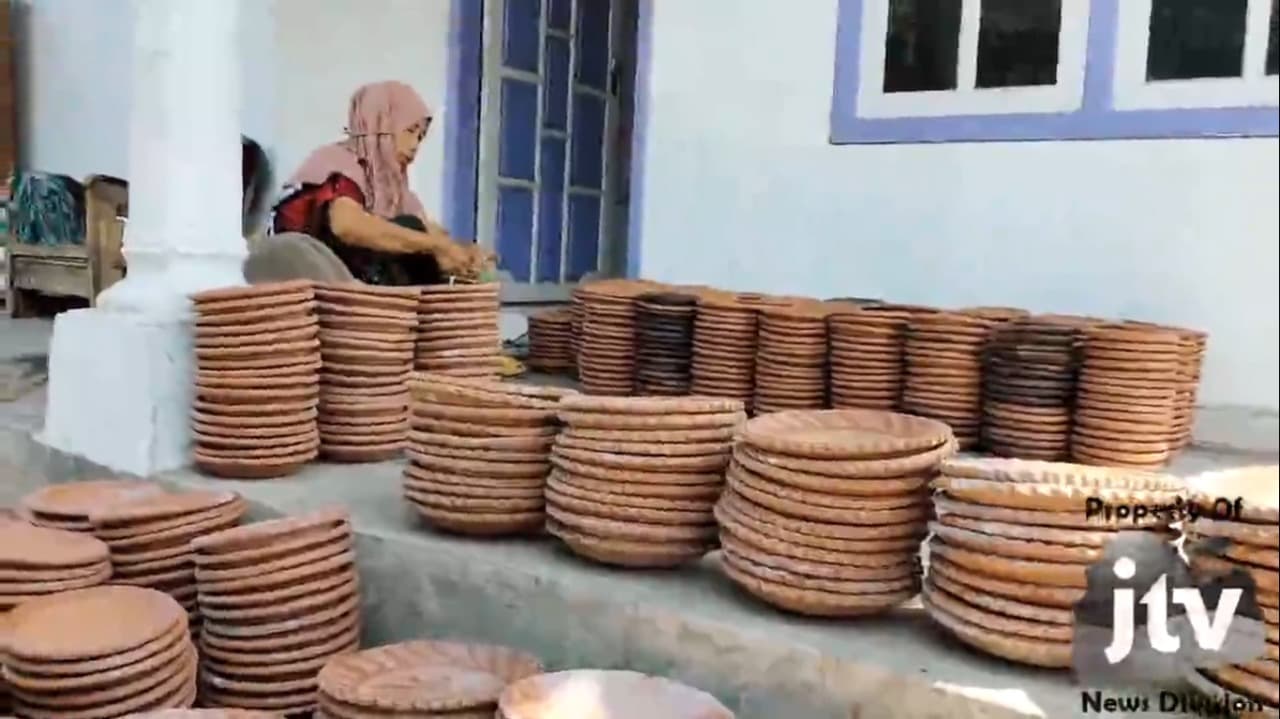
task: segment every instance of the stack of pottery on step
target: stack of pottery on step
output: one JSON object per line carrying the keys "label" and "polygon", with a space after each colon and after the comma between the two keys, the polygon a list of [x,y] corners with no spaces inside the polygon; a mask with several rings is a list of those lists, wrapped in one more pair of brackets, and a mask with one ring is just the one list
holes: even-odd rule
{"label": "stack of pottery on step", "polygon": [[635,300],[639,295],[656,290],[651,283],[631,280],[604,280],[581,287],[576,296],[581,302],[581,329],[579,337],[578,368],[582,391],[589,394],[627,396],[633,394],[636,365]]}
{"label": "stack of pottery on step", "polygon": [[612,398],[581,396],[562,399],[559,418],[566,424],[550,456],[556,469],[547,480],[546,497],[549,532],[559,538],[577,555],[603,563],[626,567],[674,567],[702,557],[714,543],[716,532],[712,509],[723,485],[723,475],[735,432],[746,417],[740,401],[710,398]]}
{"label": "stack of pottery on step", "polygon": [[706,293],[698,298],[694,330],[693,353],[691,364],[691,394],[740,400],[750,413],[754,396],[754,384],[759,306],[755,296],[726,293]]}
{"label": "stack of pottery on step", "polygon": [[338,462],[375,462],[399,457],[407,437],[408,380],[413,368],[419,292],[417,288],[386,288],[353,283],[324,285],[316,287],[320,328],[320,351],[323,363],[320,378],[320,411],[318,422],[321,457]]}
{"label": "stack of pottery on step", "polygon": [[597,719],[733,719],[734,714],[710,694],[666,678],[629,671],[573,670],[533,676],[514,683],[503,692],[498,702],[497,719],[560,719],[570,717],[591,717]]}
{"label": "stack of pottery on step", "polygon": [[919,550],[930,512],[928,485],[941,461],[956,451],[951,431],[940,422],[899,414],[870,410],[787,411],[748,421],[734,450],[725,493],[716,508],[725,573],[738,586],[767,603],[792,612],[818,616],[859,616],[887,611],[918,593],[920,578]]}
{"label": "stack of pottery on step", "polygon": [[895,410],[900,403],[904,373],[903,353],[909,314],[902,310],[882,310],[873,306],[850,309],[837,309],[828,318],[829,342],[829,375],[830,403],[833,408]]}
{"label": "stack of pottery on step", "polygon": [[501,340],[499,334],[500,285],[496,283],[442,285],[422,287],[419,299],[416,354],[414,363],[417,370],[466,377],[492,378],[497,376],[501,362]]}
{"label": "stack of pottery on step", "polygon": [[573,345],[572,315],[570,311],[558,309],[534,314],[528,318],[528,331],[529,349],[527,363],[530,368],[547,373],[567,373],[574,369],[576,360]]}
{"label": "stack of pottery on step", "polygon": [[[0,651],[0,712],[3,712],[6,716],[12,711],[10,695],[5,678],[4,661],[4,655]],[[0,647],[6,646],[7,642],[9,629],[9,612],[7,611],[0,611]]]}
{"label": "stack of pottery on step", "polygon": [[[1182,493],[1183,483],[1170,476],[1140,471],[1116,470],[1031,460],[992,458],[948,460],[934,484],[940,492],[933,498],[937,520],[931,526],[928,576],[923,592],[925,608],[935,622],[963,641],[981,651],[1016,662],[1059,669],[1071,666],[1077,604],[1086,597],[1090,567],[1121,550],[1139,557],[1174,548],[1168,543],[1170,512],[1140,518],[1088,511],[1090,498],[1115,506],[1172,506]],[[1138,530],[1152,531],[1149,545],[1140,544],[1143,535]]]}
{"label": "stack of pottery on step", "polygon": [[817,301],[798,301],[785,305],[771,305],[761,308],[755,369],[753,411],[760,413],[799,409],[817,409],[826,406],[826,381],[828,342],[826,317],[831,308]]}
{"label": "stack of pottery on step", "polygon": [[1180,384],[1176,398],[1171,439],[1175,449],[1181,449],[1190,444],[1191,440],[1195,414],[1195,404],[1199,388],[1203,359],[1207,346],[1208,335],[1203,332],[1186,328],[1161,325],[1151,323],[1130,321],[1125,324],[1175,332],[1179,337],[1179,370]]}
{"label": "stack of pottery on step", "polygon": [[403,494],[415,511],[429,524],[442,530],[473,535],[498,535],[526,533],[543,527],[543,487],[550,468],[549,452],[557,430],[556,409],[559,398],[576,393],[571,390],[421,373],[411,383],[413,398],[408,462],[403,475]]}
{"label": "stack of pottery on step", "polygon": [[674,293],[650,293],[638,297],[636,303],[636,337],[637,347],[635,389],[638,394],[652,396],[682,396],[690,394],[694,326],[697,304],[697,296]]}
{"label": "stack of pottery on step", "polygon": [[1087,320],[1060,316],[1033,316],[1014,320],[993,329],[983,369],[983,446],[994,454],[1030,459],[1061,460],[1069,456],[1073,405],[1075,396],[1080,346]]}
{"label": "stack of pottery on step", "polygon": [[5,649],[5,670],[16,714],[21,717],[118,717],[140,712],[192,706],[196,697],[197,654],[190,638],[185,611],[168,595],[144,588],[121,586],[103,586],[71,591],[29,601],[13,611]]}
{"label": "stack of pottery on step", "polygon": [[192,630],[198,631],[200,616],[198,611],[194,564],[189,543],[195,538],[237,525],[247,510],[247,503],[234,492],[192,491],[175,494],[155,494],[132,501],[106,505],[91,512],[89,518],[94,528],[94,535],[109,547],[113,569],[112,582],[150,588],[171,595],[188,613]]}
{"label": "stack of pottery on step", "polygon": [[581,340],[583,320],[585,314],[584,301],[582,294],[585,285],[581,285],[574,289],[571,294],[569,311],[570,315],[570,348],[573,358],[572,374],[576,376],[578,372],[578,364],[581,347]]}
{"label": "stack of pottery on step", "polygon": [[108,547],[100,541],[85,534],[35,526],[29,523],[0,520],[0,615],[25,601],[44,595],[102,584],[111,578],[112,571]]}
{"label": "stack of pottery on step", "polygon": [[1099,324],[1086,329],[1070,452],[1074,461],[1089,464],[1141,468],[1158,468],[1167,464],[1178,447],[1177,415],[1181,408],[1180,394],[1184,385],[1182,337],[1176,331],[1132,324]]}
{"label": "stack of pottery on step", "polygon": [[268,478],[289,475],[317,457],[319,441],[316,425],[320,360],[315,297],[311,282],[299,281],[215,290],[194,295],[196,376],[192,420],[195,467],[210,475],[231,478]]}
{"label": "stack of pottery on step", "polygon": [[1187,679],[1211,697],[1218,698],[1225,691],[1256,702],[1261,702],[1275,714],[1280,704],[1280,570],[1280,467],[1272,465],[1240,468],[1202,474],[1186,479],[1192,499],[1200,510],[1199,518],[1182,523],[1186,539],[1185,549],[1194,570],[1209,576],[1220,576],[1243,572],[1252,583],[1257,607],[1262,617],[1251,618],[1238,608],[1232,631],[1245,631],[1260,624],[1265,638],[1263,655],[1255,660],[1240,664],[1195,670]]}
{"label": "stack of pottery on step", "polygon": [[358,649],[360,629],[360,596],[350,520],[343,510],[326,510],[302,516],[272,520],[230,529],[192,540],[200,609],[204,622],[200,636],[201,700],[204,706],[236,708],[269,708],[286,716],[315,710],[318,672],[332,658]]}
{"label": "stack of pottery on step", "polygon": [[165,490],[157,484],[142,480],[120,479],[106,479],[64,483],[48,485],[25,496],[21,501],[21,510],[27,521],[39,526],[89,534],[93,533],[94,527],[90,517],[92,513],[119,504],[126,504],[165,494]]}
{"label": "stack of pottery on step", "polygon": [[318,707],[323,716],[333,719],[417,719],[492,719],[496,713],[499,696],[512,683],[540,673],[543,669],[535,657],[508,647],[447,641],[410,641],[361,651],[335,658],[322,669],[318,677]]}

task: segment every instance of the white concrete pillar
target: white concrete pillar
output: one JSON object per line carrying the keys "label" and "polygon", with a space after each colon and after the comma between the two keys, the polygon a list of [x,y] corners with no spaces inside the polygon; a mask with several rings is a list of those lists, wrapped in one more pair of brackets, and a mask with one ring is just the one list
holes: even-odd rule
{"label": "white concrete pillar", "polygon": [[244,283],[241,265],[247,249],[241,234],[240,66],[239,31],[240,0],[134,0],[134,55],[129,163],[129,217],[124,240],[127,277],[99,296],[97,308],[68,312],[57,317],[50,349],[50,374],[45,428],[41,439],[50,446],[116,470],[145,475],[187,464],[189,444],[189,417],[194,369],[188,295],[201,290]]}

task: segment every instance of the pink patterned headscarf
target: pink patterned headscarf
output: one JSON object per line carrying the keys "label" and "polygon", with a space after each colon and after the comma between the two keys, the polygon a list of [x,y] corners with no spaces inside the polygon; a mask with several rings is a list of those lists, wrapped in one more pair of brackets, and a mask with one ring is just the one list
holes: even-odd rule
{"label": "pink patterned headscarf", "polygon": [[396,158],[395,135],[432,115],[431,110],[412,88],[401,82],[387,81],[365,85],[356,90],[350,101],[345,141],[319,148],[308,157],[290,181],[289,185],[315,184],[324,183],[334,172],[348,177],[362,187],[368,211],[385,218],[406,214],[422,217],[424,212],[420,201],[409,188],[406,172]]}

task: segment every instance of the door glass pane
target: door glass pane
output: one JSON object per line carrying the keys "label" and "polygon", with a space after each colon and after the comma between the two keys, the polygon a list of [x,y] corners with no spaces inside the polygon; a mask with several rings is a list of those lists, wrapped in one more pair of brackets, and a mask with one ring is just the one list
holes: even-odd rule
{"label": "door glass pane", "polygon": [[510,272],[516,281],[529,282],[532,247],[533,208],[532,192],[524,188],[510,187],[499,188],[496,246],[500,261],[500,268]]}
{"label": "door glass pane", "polygon": [[561,231],[563,220],[563,196],[565,164],[565,141],[561,138],[544,136],[541,148],[538,224],[537,282],[558,282],[560,278],[561,252]]}
{"label": "door glass pane", "polygon": [[548,18],[547,20],[549,29],[568,31],[571,25],[572,5],[572,0],[548,0]]}
{"label": "door glass pane", "polygon": [[569,261],[567,271],[567,280],[576,281],[588,272],[596,270],[599,250],[600,216],[600,199],[598,195],[571,193],[569,209]]}
{"label": "door glass pane", "polygon": [[606,108],[604,99],[596,95],[588,93],[575,93],[573,112],[573,128],[570,185],[577,187],[598,189],[602,187],[605,113]]}
{"label": "door glass pane", "polygon": [[535,179],[535,154],[537,142],[537,85],[504,77],[502,84],[499,173],[503,177],[531,181]]}
{"label": "door glass pane", "polygon": [[1059,38],[1061,23],[1061,0],[982,0],[976,75],[976,86],[982,88],[1047,85],[1057,84]]}
{"label": "door glass pane", "polygon": [[1248,0],[1153,0],[1149,29],[1150,37],[1147,61],[1147,78],[1152,81],[1185,79],[1239,77],[1243,72],[1243,54]]}
{"label": "door glass pane", "polygon": [[1280,74],[1280,0],[1272,0],[1269,28],[1269,33],[1265,69],[1267,75],[1275,75]]}
{"label": "door glass pane", "polygon": [[568,39],[550,36],[546,38],[546,54],[545,59],[543,124],[545,128],[561,130],[566,129],[568,106],[570,48]]}
{"label": "door glass pane", "polygon": [[540,17],[540,0],[506,0],[504,23],[505,32],[504,45],[504,65],[511,68],[536,73],[538,69],[539,33]]}
{"label": "door glass pane", "polygon": [[577,82],[601,90],[606,90],[609,71],[609,49],[610,41],[609,24],[610,0],[579,0],[578,45]]}
{"label": "door glass pane", "polygon": [[956,83],[959,34],[962,0],[890,0],[888,30],[885,42],[884,92],[905,92],[956,89]]}

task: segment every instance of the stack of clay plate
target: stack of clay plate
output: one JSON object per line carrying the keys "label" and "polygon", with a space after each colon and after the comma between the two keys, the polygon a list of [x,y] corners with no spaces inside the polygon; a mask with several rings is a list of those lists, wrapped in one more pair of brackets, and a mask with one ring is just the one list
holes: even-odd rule
{"label": "stack of clay plate", "polygon": [[583,391],[590,394],[627,396],[633,394],[636,363],[635,317],[635,299],[640,295],[653,290],[649,283],[629,280],[604,280],[581,288],[576,296],[580,299],[582,316],[578,360],[579,379]]}
{"label": "stack of clay plate", "polygon": [[908,325],[905,353],[906,380],[901,403],[902,411],[946,422],[951,426],[961,449],[971,448],[979,442],[982,414],[981,398],[983,355],[991,330],[999,322],[982,316],[960,312],[939,312],[914,315]]}
{"label": "stack of clay plate", "polygon": [[825,407],[828,341],[826,319],[829,307],[817,302],[797,302],[784,306],[765,306],[760,312],[753,407],[756,414],[791,409],[815,409]]}
{"label": "stack of clay plate", "polygon": [[474,380],[422,373],[411,384],[413,399],[408,463],[403,474],[403,490],[406,500],[426,522],[442,530],[475,535],[521,534],[543,527],[543,486],[550,469],[549,451],[557,429],[556,408],[559,398],[574,393],[570,390],[493,381]]}
{"label": "stack of clay plate", "polygon": [[[1264,622],[1266,639],[1263,656],[1249,663],[1201,670],[1189,677],[1191,682],[1214,698],[1226,691],[1263,704],[1266,710],[1258,715],[1275,717],[1280,704],[1277,688],[1280,677],[1280,551],[1280,467],[1272,465],[1240,468],[1196,475],[1187,479],[1192,500],[1200,507],[1200,517],[1183,525],[1187,538],[1187,553],[1194,568],[1210,575],[1222,575],[1241,570],[1252,577],[1256,601]],[[1216,551],[1209,549],[1209,542],[1221,543]],[[1238,513],[1234,506],[1237,500],[1241,502]]]}
{"label": "stack of clay plate", "polygon": [[637,298],[635,310],[637,348],[635,390],[639,395],[656,396],[681,396],[690,394],[692,357],[697,298],[692,295],[669,293],[648,293]]}
{"label": "stack of clay plate", "polygon": [[929,574],[924,589],[925,607],[934,621],[965,643],[990,654],[1020,663],[1059,668],[1070,667],[1075,604],[1086,595],[1088,568],[1103,558],[1106,546],[1121,530],[1166,532],[1170,514],[1138,520],[1086,514],[1087,501],[1092,497],[1114,506],[1170,506],[1182,494],[1183,483],[1169,476],[1142,471],[1116,470],[1032,460],[989,458],[947,460],[934,484],[940,491],[934,498],[936,516],[928,549]]}
{"label": "stack of clay plate", "polygon": [[316,457],[319,441],[315,422],[318,399],[320,356],[314,292],[310,282],[298,281],[210,291],[194,295],[196,376],[192,420],[195,466],[205,473],[227,478],[267,478],[289,475]]}
{"label": "stack of clay plate", "polygon": [[532,369],[550,373],[561,373],[573,370],[575,363],[575,354],[572,344],[572,315],[570,311],[562,310],[552,310],[531,315],[528,319],[528,329],[529,351],[527,362]]}
{"label": "stack of clay plate", "polygon": [[342,462],[374,462],[398,457],[407,436],[408,378],[413,368],[419,296],[418,288],[387,288],[351,283],[318,286],[315,291],[319,303],[320,349],[323,362],[320,379],[320,415],[318,421],[321,457]]}
{"label": "stack of clay plate", "polygon": [[1158,468],[1167,464],[1178,445],[1176,423],[1182,380],[1182,338],[1176,331],[1132,324],[1101,324],[1086,329],[1073,424],[1071,453],[1074,461],[1090,464],[1142,468]]}
{"label": "stack of clay plate", "polygon": [[192,491],[173,494],[155,494],[133,501],[104,506],[91,512],[89,518],[94,527],[94,535],[109,547],[113,569],[112,582],[150,588],[169,594],[188,611],[193,631],[199,626],[194,568],[190,546],[191,539],[237,525],[247,510],[247,503],[234,492]]}
{"label": "stack of clay plate", "polygon": [[124,586],[102,586],[60,593],[28,602],[13,611],[5,651],[5,673],[16,715],[26,718],[118,717],[152,710],[191,707],[196,697],[197,654],[189,636],[185,611],[170,597],[154,590]]}
{"label": "stack of clay plate", "polygon": [[1208,334],[1192,329],[1131,321],[1125,324],[1171,331],[1179,334],[1179,366],[1180,384],[1175,402],[1174,418],[1171,438],[1176,449],[1181,449],[1190,444],[1194,422],[1195,405],[1201,378],[1201,369],[1207,345]]}
{"label": "stack of clay plate", "polygon": [[572,374],[576,375],[578,371],[578,361],[581,348],[581,338],[585,306],[582,293],[586,285],[582,285],[574,289],[571,294],[569,311],[570,315],[570,348],[573,358]]}
{"label": "stack of clay plate", "polygon": [[[5,672],[4,667],[4,656],[3,651],[0,651],[0,712],[2,712],[7,716],[12,710],[10,696],[4,676]],[[4,647],[7,642],[9,627],[9,613],[6,611],[0,611],[0,647]]]}
{"label": "stack of clay plate", "polygon": [[676,398],[607,398],[580,396],[562,399],[559,416],[566,425],[551,454],[556,469],[547,480],[546,497],[549,532],[562,540],[575,554],[603,563],[627,567],[673,567],[702,557],[714,542],[716,532],[712,510],[723,484],[723,474],[734,432],[746,417],[740,401],[700,397]]}
{"label": "stack of clay plate", "polygon": [[497,719],[566,719],[570,717],[601,719],[732,719],[734,714],[710,694],[669,679],[629,671],[575,670],[533,676],[514,683],[503,692],[498,703]]}
{"label": "stack of clay plate", "polygon": [[928,485],[941,461],[955,452],[954,439],[946,425],[931,420],[875,410],[787,411],[753,419],[744,428],[728,472],[726,492],[716,508],[725,573],[735,584],[768,604],[793,612],[818,616],[856,616],[884,612],[913,597],[919,589],[920,569],[918,554],[929,514]]}
{"label": "stack of clay plate", "polygon": [[21,502],[21,511],[31,523],[45,527],[92,534],[94,529],[90,514],[118,504],[127,504],[165,493],[164,489],[157,484],[142,480],[118,479],[106,479],[63,483],[48,485],[25,496]]}
{"label": "stack of clay plate", "polygon": [[350,522],[344,510],[329,510],[298,517],[277,519],[226,530],[192,540],[199,600],[203,623],[200,639],[201,703],[205,706],[272,710],[287,715],[312,711],[316,705],[316,675],[332,657],[358,649],[360,628],[359,611],[360,598]]}
{"label": "stack of clay plate", "polygon": [[749,411],[754,397],[754,378],[757,344],[757,332],[759,304],[739,296],[727,293],[708,293],[699,297],[694,329],[693,355],[691,366],[691,392],[696,395],[740,400]]}
{"label": "stack of clay plate", "polygon": [[429,286],[421,288],[418,312],[418,329],[415,366],[418,370],[468,377],[495,377],[500,369],[501,347],[498,324],[500,301],[498,283]]}
{"label": "stack of clay plate", "polygon": [[904,374],[903,351],[909,314],[898,310],[882,310],[876,307],[865,307],[850,310],[838,309],[828,318],[829,340],[829,378],[831,407],[895,410],[900,402]]}
{"label": "stack of clay plate", "polygon": [[542,673],[541,665],[535,657],[508,647],[447,641],[410,641],[357,652],[332,659],[318,675],[320,712],[330,719],[492,719],[496,713],[499,696],[511,683]]}
{"label": "stack of clay plate", "polygon": [[1072,318],[1051,316],[1019,318],[994,328],[984,363],[982,445],[994,454],[1030,459],[1059,460],[1069,457],[1072,410],[1076,389],[1076,378],[1083,323]]}
{"label": "stack of clay plate", "polygon": [[280,715],[271,712],[263,711],[228,709],[169,709],[129,715],[128,719],[279,719]]}
{"label": "stack of clay plate", "polygon": [[112,572],[108,547],[100,541],[85,534],[35,526],[27,523],[0,521],[0,615],[21,603],[38,596],[102,584],[110,579]]}

